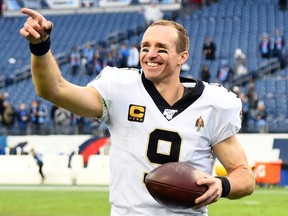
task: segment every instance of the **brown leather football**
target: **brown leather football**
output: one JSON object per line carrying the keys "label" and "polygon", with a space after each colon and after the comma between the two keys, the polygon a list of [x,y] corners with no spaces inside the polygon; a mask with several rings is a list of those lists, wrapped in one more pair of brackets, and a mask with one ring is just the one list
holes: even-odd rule
{"label": "brown leather football", "polygon": [[157,202],[166,207],[172,209],[184,209],[191,208],[195,205],[195,201],[199,196],[203,195],[208,188],[206,185],[197,185],[195,181],[204,176],[193,166],[187,162],[170,162],[159,166],[153,170],[146,176],[145,181],[146,186],[148,190],[151,195]]}

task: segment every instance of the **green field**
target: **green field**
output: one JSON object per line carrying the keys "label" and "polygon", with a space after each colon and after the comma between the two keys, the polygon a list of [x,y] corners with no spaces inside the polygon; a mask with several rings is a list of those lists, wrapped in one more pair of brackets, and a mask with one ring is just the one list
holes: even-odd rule
{"label": "green field", "polygon": [[[47,186],[31,187],[1,187],[0,192],[0,216],[109,216],[108,191],[104,188],[86,187],[52,187]],[[270,216],[274,215],[281,216],[286,216],[287,212],[286,205],[288,205],[288,189],[281,188],[273,189],[262,189],[256,189],[253,195],[239,200],[232,200],[222,199],[216,203],[209,206],[209,216]]]}

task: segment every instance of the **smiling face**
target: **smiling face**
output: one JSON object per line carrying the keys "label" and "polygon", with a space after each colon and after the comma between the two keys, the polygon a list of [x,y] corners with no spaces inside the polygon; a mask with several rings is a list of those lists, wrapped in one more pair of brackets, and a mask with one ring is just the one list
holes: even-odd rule
{"label": "smiling face", "polygon": [[141,44],[140,57],[140,62],[144,73],[146,78],[155,83],[159,83],[161,81],[167,80],[169,81],[171,77],[174,79],[174,77],[179,77],[180,72],[182,64],[188,59],[188,51],[185,49],[188,45],[184,48],[181,48],[179,41],[179,37],[178,30],[172,25],[151,25],[146,31],[143,36]]}

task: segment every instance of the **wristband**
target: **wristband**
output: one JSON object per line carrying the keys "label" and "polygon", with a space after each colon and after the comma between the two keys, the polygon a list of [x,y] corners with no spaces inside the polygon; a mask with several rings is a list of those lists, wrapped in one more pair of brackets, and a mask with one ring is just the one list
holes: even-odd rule
{"label": "wristband", "polygon": [[51,44],[50,37],[50,35],[46,40],[40,43],[36,44],[29,43],[29,47],[32,54],[36,56],[41,56],[47,53],[50,49]]}
{"label": "wristband", "polygon": [[231,187],[230,184],[229,180],[225,177],[223,176],[216,176],[216,178],[219,178],[221,180],[222,184],[222,192],[221,197],[227,197],[230,192]]}

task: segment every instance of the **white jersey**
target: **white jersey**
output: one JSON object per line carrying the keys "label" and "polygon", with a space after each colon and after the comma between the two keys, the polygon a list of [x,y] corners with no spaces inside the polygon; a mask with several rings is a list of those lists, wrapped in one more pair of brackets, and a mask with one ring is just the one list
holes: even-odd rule
{"label": "white jersey", "polygon": [[173,211],[166,209],[158,204],[149,193],[144,184],[144,176],[153,169],[163,163],[179,161],[188,161],[198,169],[206,173],[212,174],[213,160],[211,147],[238,132],[241,125],[241,101],[235,94],[218,85],[214,85],[190,79],[182,79],[182,83],[189,91],[183,98],[171,106],[162,98],[152,83],[145,78],[144,74],[134,69],[121,69],[106,67],[97,78],[88,84],[98,90],[102,97],[105,110],[104,115],[108,117],[107,123],[111,133],[110,170],[110,188],[111,216],[136,216],[140,215],[151,216],[159,215],[164,216],[187,216],[195,215],[208,216],[206,206],[196,211],[190,209]]}

